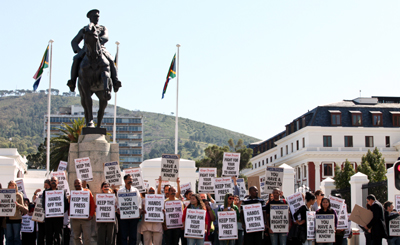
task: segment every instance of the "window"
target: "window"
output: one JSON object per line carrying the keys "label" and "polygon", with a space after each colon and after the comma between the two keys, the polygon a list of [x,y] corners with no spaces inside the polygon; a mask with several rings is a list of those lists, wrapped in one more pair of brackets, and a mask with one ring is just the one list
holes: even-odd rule
{"label": "window", "polygon": [[323,136],[323,147],[332,147],[332,136]]}
{"label": "window", "polygon": [[264,165],[264,160],[262,160],[262,165]]}
{"label": "window", "polygon": [[332,177],[333,177],[333,163],[324,163],[323,166],[323,178]]}
{"label": "window", "polygon": [[385,139],[385,145],[386,147],[390,147],[390,136],[386,136]]}
{"label": "window", "polygon": [[304,116],[302,119],[302,127],[305,127],[306,125],[306,121]]}
{"label": "window", "polygon": [[347,147],[353,147],[353,136],[344,136],[344,146]]}
{"label": "window", "polygon": [[362,114],[357,112],[358,113],[352,113],[352,126],[361,126],[362,124]]}
{"label": "window", "polygon": [[365,147],[374,147],[373,136],[365,136]]}
{"label": "window", "polygon": [[[275,159],[277,159],[277,155],[275,153],[274,158]],[[271,162],[272,162],[272,161],[271,160]]]}
{"label": "window", "polygon": [[400,114],[393,114],[393,126],[398,127],[400,127]]}
{"label": "window", "polygon": [[281,157],[283,157],[283,147],[281,147]]}
{"label": "window", "polygon": [[300,128],[300,120],[297,120],[296,123],[296,130],[299,130]]}
{"label": "window", "polygon": [[[272,155],[270,158],[270,162],[274,161],[273,160]],[[275,157],[275,159],[276,159],[276,158]]]}
{"label": "window", "polygon": [[302,141],[302,147],[305,148],[305,138],[303,136]]}
{"label": "window", "polygon": [[270,163],[269,162],[269,159],[267,157],[266,159],[266,164]]}
{"label": "window", "polygon": [[255,168],[257,168],[257,163],[255,163]]}
{"label": "window", "polygon": [[329,110],[329,111],[331,115],[331,125],[333,126],[337,126],[341,125],[341,112],[338,110]]}
{"label": "window", "polygon": [[299,140],[297,140],[296,143],[296,150],[299,150]]}
{"label": "window", "polygon": [[306,178],[307,176],[307,169],[305,164],[303,167],[303,177]]}
{"label": "window", "polygon": [[297,169],[297,176],[299,180],[301,177],[301,169],[299,166]]}
{"label": "window", "polygon": [[294,151],[293,144],[292,142],[291,144],[291,152],[293,152]]}
{"label": "window", "polygon": [[288,145],[286,145],[286,156],[288,153]]}
{"label": "window", "polygon": [[383,126],[382,115],[383,114],[379,111],[371,111],[372,116],[372,120],[373,126]]}

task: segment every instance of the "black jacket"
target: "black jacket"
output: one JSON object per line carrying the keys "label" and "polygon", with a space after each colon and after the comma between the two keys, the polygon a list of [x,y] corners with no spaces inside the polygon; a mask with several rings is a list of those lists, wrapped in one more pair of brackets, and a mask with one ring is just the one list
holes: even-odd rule
{"label": "black jacket", "polygon": [[400,216],[398,213],[389,213],[389,212],[385,210],[384,212],[385,216],[385,222],[387,230],[388,238],[390,238],[388,239],[393,238],[389,236],[389,226],[390,228],[389,224],[390,220],[394,219]]}
{"label": "black jacket", "polygon": [[371,229],[371,231],[372,237],[377,238],[387,238],[387,231],[385,222],[384,218],[385,216],[383,207],[381,203],[377,201],[376,200],[372,206],[371,205],[371,210],[373,214],[373,218],[367,226],[367,227]]}

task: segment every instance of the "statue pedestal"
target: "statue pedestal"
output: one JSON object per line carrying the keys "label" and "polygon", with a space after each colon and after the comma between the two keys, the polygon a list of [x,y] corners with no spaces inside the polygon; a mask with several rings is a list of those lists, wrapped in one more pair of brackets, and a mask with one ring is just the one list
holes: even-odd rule
{"label": "statue pedestal", "polygon": [[[99,134],[88,134],[86,135],[80,135],[77,143],[71,143],[69,151],[67,172],[68,174],[68,182],[71,190],[75,190],[74,181],[77,177],[76,172],[74,159],[86,157],[89,157],[91,162],[93,177],[93,181],[87,183],[95,199],[97,193],[101,193],[101,183],[105,181],[103,164],[106,162],[110,162],[115,161],[119,162],[119,143],[108,143],[105,135]],[[95,217],[93,217],[92,222],[92,244],[96,244],[97,230],[95,224]]]}

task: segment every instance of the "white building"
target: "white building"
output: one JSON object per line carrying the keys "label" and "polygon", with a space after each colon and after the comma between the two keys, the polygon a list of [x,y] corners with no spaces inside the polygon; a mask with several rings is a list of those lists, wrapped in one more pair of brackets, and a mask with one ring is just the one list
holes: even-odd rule
{"label": "white building", "polygon": [[279,166],[285,163],[295,169],[295,188],[305,185],[314,191],[319,189],[321,181],[329,177],[333,178],[335,166],[342,166],[347,158],[356,170],[361,161],[362,156],[369,150],[373,151],[376,146],[385,158],[387,168],[391,167],[399,156],[400,140],[400,97],[372,97],[370,98],[357,98],[353,100],[345,100],[340,102],[317,107],[294,120],[286,126],[286,130],[266,140],[250,144],[249,147],[253,148],[254,153],[251,159],[252,169],[248,169],[242,172],[248,177],[264,175],[266,166]]}
{"label": "white building", "polygon": [[0,148],[0,184],[1,182],[3,188],[7,188],[7,185],[9,181],[14,180],[14,181],[19,178],[23,178],[24,174],[27,170],[27,160],[25,156],[22,157],[18,152],[16,148]]}

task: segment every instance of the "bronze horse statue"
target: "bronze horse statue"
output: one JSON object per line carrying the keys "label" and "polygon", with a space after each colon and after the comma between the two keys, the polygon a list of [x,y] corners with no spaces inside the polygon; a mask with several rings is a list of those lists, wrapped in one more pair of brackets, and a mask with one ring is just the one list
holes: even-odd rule
{"label": "bronze horse statue", "polygon": [[81,96],[81,103],[84,109],[86,126],[89,127],[94,127],[92,107],[92,100],[91,96],[95,93],[99,100],[99,108],[97,116],[97,128],[100,128],[101,124],[108,102],[111,98],[111,90],[112,82],[110,74],[110,65],[109,61],[104,55],[101,44],[100,44],[98,31],[96,27],[92,22],[88,26],[84,27],[84,41],[86,48],[86,53],[80,65],[79,72],[78,88]]}

